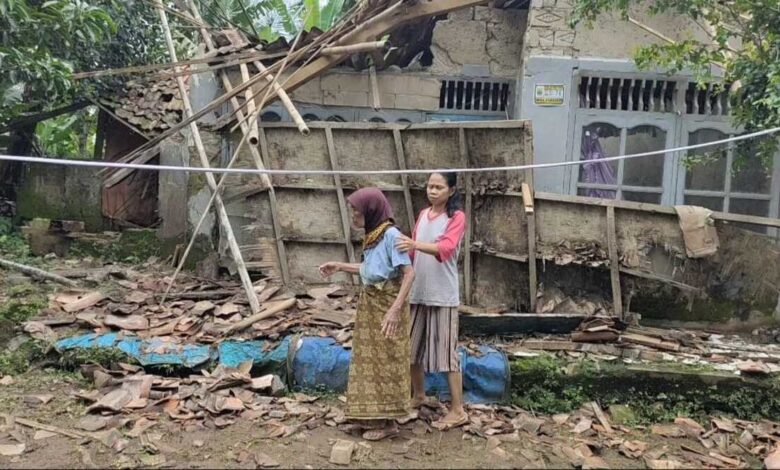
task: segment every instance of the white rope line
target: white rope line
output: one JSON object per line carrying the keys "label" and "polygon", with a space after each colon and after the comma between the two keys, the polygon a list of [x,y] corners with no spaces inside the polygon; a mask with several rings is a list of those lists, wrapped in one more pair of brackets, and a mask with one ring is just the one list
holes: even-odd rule
{"label": "white rope line", "polygon": [[731,143],[780,132],[780,126],[765,130],[705,143],[633,154],[601,158],[597,160],[582,160],[495,167],[469,168],[447,168],[392,170],[291,170],[240,168],[212,168],[140,164],[81,160],[59,159],[41,157],[0,155],[0,161],[8,161],[71,166],[162,171],[179,171],[199,173],[227,174],[310,175],[394,175],[427,174],[439,172],[464,173],[477,173],[551,168],[617,161],[663,154],[667,156],[679,152]]}

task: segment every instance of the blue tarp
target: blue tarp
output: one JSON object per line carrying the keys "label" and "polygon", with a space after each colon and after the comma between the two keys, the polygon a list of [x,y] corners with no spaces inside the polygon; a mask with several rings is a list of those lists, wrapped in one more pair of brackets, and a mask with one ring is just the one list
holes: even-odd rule
{"label": "blue tarp", "polygon": [[205,363],[212,358],[210,347],[206,345],[189,344],[183,345],[163,341],[158,338],[143,340],[135,336],[124,336],[120,337],[118,333],[108,333],[103,335],[89,334],[63,339],[57,342],[56,347],[60,350],[67,350],[79,348],[116,348],[137,360],[143,366],[156,365],[178,365],[193,368]]}
{"label": "blue tarp", "polygon": [[[342,392],[346,389],[351,351],[343,347],[331,338],[304,337],[296,342],[293,360],[288,364],[292,339],[288,337],[272,349],[266,350],[266,343],[262,341],[224,341],[214,348],[207,345],[188,344],[180,345],[155,338],[144,340],[134,336],[120,337],[116,332],[102,335],[89,334],[60,340],[56,345],[59,350],[68,350],[78,348],[116,348],[134,358],[142,365],[178,365],[191,368],[203,365],[212,359],[227,367],[235,367],[248,360],[253,360],[253,372],[257,375],[272,373],[279,375],[285,382],[291,374],[292,384],[304,388],[317,389],[322,388]],[[464,396],[468,403],[496,403],[504,400],[509,389],[509,365],[504,353],[487,346],[481,346],[479,354],[471,354],[464,349],[460,349],[463,376]],[[426,378],[426,391],[430,394],[438,394],[441,399],[448,398],[449,393],[445,374],[428,374]]]}
{"label": "blue tarp", "polygon": [[[322,387],[341,392],[346,389],[350,357],[350,351],[337,344],[332,338],[307,338],[300,340],[293,362],[293,378],[296,385],[306,388]],[[463,374],[464,397],[467,402],[484,404],[501,402],[505,399],[509,389],[510,374],[508,360],[503,353],[493,348],[482,346],[479,355],[469,354],[464,348],[460,348],[461,361]],[[441,399],[449,398],[449,392],[445,374],[426,374],[426,392],[430,395],[437,394]]]}

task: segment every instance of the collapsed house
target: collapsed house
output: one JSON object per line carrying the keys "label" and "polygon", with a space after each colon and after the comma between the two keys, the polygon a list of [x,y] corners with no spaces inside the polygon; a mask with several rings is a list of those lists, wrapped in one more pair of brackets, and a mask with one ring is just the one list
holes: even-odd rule
{"label": "collapsed house", "polygon": [[[714,140],[736,133],[729,125],[726,95],[696,88],[690,76],[639,72],[629,58],[634,45],[659,40],[636,26],[605,19],[593,29],[567,27],[571,6],[564,2],[509,2],[486,5],[465,1],[438,5],[419,4],[401,12],[398,23],[367,22],[363,29],[389,30],[389,45],[365,46],[372,33],[346,42],[364,52],[320,52],[334,45],[315,35],[306,35],[297,47],[322,46],[313,63],[282,74],[279,80],[291,99],[263,107],[254,144],[244,145],[235,162],[236,167],[280,169],[388,169],[512,165],[586,159],[648,151]],[[678,321],[728,321],[745,326],[771,321],[778,302],[776,262],[756,270],[756,256],[776,260],[780,190],[779,163],[770,173],[758,166],[732,171],[733,150],[725,150],[717,165],[685,168],[682,155],[501,174],[480,174],[463,182],[471,224],[462,260],[464,297],[473,312],[518,312],[572,314],[637,312],[645,316]],[[377,185],[389,194],[404,230],[425,203],[419,177],[229,177],[221,199],[225,215],[208,215],[195,234],[198,241],[191,260],[216,264],[234,273],[274,278],[290,286],[319,282],[314,266],[328,259],[356,260],[358,235],[349,229],[344,208],[344,194],[360,186]],[[296,47],[283,41],[262,49],[274,62],[257,61],[219,71],[217,79],[196,78],[188,91],[200,124],[196,143],[177,98],[161,104],[157,84],[127,94],[134,101],[114,104],[112,116],[149,134],[147,139],[120,137],[105,141],[135,142],[119,152],[104,151],[107,160],[197,166],[228,166],[245,133],[252,132],[239,108],[262,107],[263,71]],[[195,229],[210,200],[211,183],[201,174],[120,171],[104,172],[100,190],[78,192],[101,195],[101,215],[137,222],[155,212],[160,224],[157,232],[168,252],[176,253]],[[718,211],[704,221],[715,225],[720,248],[708,258],[690,258],[674,204],[692,204]],[[209,53],[228,56],[257,49],[233,30],[203,37]],[[691,29],[676,19],[637,14],[639,19],[673,38]],[[211,106],[227,92],[236,103]],[[177,88],[169,79],[165,96],[176,96]]]}

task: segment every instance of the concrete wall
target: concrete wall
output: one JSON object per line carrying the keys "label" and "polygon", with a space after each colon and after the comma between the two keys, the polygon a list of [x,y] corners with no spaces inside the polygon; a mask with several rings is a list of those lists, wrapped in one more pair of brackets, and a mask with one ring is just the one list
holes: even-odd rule
{"label": "concrete wall", "polygon": [[[532,0],[523,55],[537,55],[582,57],[593,57],[613,59],[627,59],[632,57],[637,47],[664,43],[658,37],[624,20],[614,14],[605,14],[599,17],[592,26],[580,25],[574,30],[569,27],[572,10],[571,0]],[[636,6],[630,10],[631,17],[670,38],[677,41],[691,38],[704,41],[708,40],[706,33],[701,27],[679,15],[668,14],[650,15],[644,7]]]}
{"label": "concrete wall", "polygon": [[102,179],[96,176],[98,169],[87,167],[64,167],[45,164],[24,164],[21,183],[18,189],[17,206],[17,214],[24,218],[40,218],[84,221],[87,231],[99,231],[104,228],[101,210],[101,185]]}
{"label": "concrete wall", "polygon": [[[313,104],[333,106],[369,107],[373,106],[368,72],[358,72],[335,70],[322,76],[312,79],[292,94],[292,98],[296,101]],[[381,107],[392,109],[435,111],[439,109],[440,81],[426,74],[391,72],[379,72],[377,77]]]}

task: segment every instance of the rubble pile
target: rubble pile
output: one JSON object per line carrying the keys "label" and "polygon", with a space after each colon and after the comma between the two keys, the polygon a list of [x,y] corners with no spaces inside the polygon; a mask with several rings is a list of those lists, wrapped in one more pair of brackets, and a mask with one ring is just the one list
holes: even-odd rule
{"label": "rubble pile", "polygon": [[[157,275],[139,273],[114,267],[104,267],[82,275],[100,281],[101,290],[69,289],[60,291],[49,296],[49,307],[23,326],[32,336],[51,341],[61,336],[58,332],[77,328],[88,329],[97,334],[115,331],[141,338],[156,338],[179,343],[214,343],[225,337],[262,338],[274,341],[288,334],[303,333],[313,336],[330,336],[347,347],[351,344],[351,325],[354,320],[356,296],[345,288],[334,286],[312,288],[298,297],[293,293],[265,280],[255,282],[254,287],[262,306],[259,319],[253,322],[246,297],[239,284],[230,281],[208,280],[182,275],[170,292],[165,294],[169,278]],[[81,274],[74,272],[63,272],[70,277]]]}

